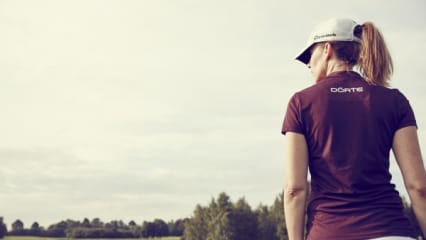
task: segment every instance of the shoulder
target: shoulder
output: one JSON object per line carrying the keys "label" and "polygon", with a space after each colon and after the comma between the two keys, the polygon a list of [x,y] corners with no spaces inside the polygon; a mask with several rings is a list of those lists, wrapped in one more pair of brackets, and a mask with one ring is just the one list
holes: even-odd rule
{"label": "shoulder", "polygon": [[324,98],[330,91],[330,87],[334,84],[332,83],[336,82],[330,79],[330,82],[329,80],[316,83],[315,84],[300,90],[295,93],[292,97],[293,100],[297,100],[301,103],[309,103],[314,101],[314,102]]}
{"label": "shoulder", "polygon": [[313,96],[317,94],[323,90],[324,88],[323,83],[318,83],[316,84],[315,84],[300,90],[296,92],[293,96],[294,97],[301,98],[305,99]]}
{"label": "shoulder", "polygon": [[392,98],[396,100],[405,100],[407,99],[405,95],[397,88],[389,88],[381,86],[371,86],[371,90],[373,93],[374,94],[384,95]]}

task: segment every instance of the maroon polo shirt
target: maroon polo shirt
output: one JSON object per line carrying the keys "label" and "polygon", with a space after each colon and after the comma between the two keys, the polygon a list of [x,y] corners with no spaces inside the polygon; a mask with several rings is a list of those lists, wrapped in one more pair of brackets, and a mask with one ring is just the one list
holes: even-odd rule
{"label": "maroon polo shirt", "polygon": [[311,177],[311,191],[308,207],[307,238],[315,240],[329,240],[338,239],[353,240],[366,239],[384,236],[413,236],[414,231],[408,220],[403,214],[403,206],[399,194],[395,189],[395,185],[391,183],[391,175],[389,171],[389,157],[395,131],[406,126],[416,126],[415,117],[408,101],[398,90],[377,86],[369,85],[358,73],[350,71],[334,72],[318,83],[293,95],[288,105],[281,133],[292,132],[303,134],[307,142],[309,154],[309,169]]}

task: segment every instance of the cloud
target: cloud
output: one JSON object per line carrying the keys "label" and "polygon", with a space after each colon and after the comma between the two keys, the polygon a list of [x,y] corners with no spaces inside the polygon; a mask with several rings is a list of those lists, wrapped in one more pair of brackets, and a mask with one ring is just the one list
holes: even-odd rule
{"label": "cloud", "polygon": [[[415,1],[401,9],[398,1],[329,2],[249,1],[132,1],[23,1],[2,1],[0,11],[0,29],[6,36],[0,39],[0,107],[2,111],[0,150],[0,182],[3,213],[9,223],[21,217],[28,226],[32,220],[46,225],[67,218],[99,217],[104,220],[117,218],[141,220],[158,217],[166,219],[189,216],[197,203],[204,203],[223,190],[235,197],[244,196],[254,206],[261,202],[269,204],[282,189],[283,155],[280,127],[287,101],[294,92],[312,84],[311,77],[305,66],[292,60],[303,46],[311,28],[319,21],[338,13],[353,16],[361,21],[371,20],[381,27],[395,58],[396,71],[394,85],[405,92],[415,109],[419,125],[424,125],[426,113],[422,110],[424,82],[418,80],[424,71],[417,53],[423,51],[425,34],[422,27],[425,17],[422,11],[423,1]],[[420,138],[424,137],[420,127]]]}

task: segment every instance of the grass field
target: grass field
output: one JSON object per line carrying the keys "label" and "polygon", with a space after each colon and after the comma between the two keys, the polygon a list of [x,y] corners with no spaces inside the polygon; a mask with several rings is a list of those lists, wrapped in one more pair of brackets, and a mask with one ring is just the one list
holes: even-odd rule
{"label": "grass field", "polygon": [[[3,239],[6,240],[65,240],[68,238],[57,238],[39,237],[22,237],[18,236],[8,237],[7,236]],[[181,238],[177,237],[163,237],[161,238],[144,238],[134,239],[136,238],[126,239],[127,240],[178,240]],[[98,240],[111,240],[113,239],[95,239]],[[125,239],[121,239],[115,238],[115,239],[112,240],[124,240]],[[92,239],[78,239],[81,240],[94,240]]]}

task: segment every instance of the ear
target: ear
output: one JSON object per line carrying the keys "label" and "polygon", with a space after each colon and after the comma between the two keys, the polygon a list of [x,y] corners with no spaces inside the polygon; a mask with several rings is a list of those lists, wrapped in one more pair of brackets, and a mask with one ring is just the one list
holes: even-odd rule
{"label": "ear", "polygon": [[331,59],[334,53],[334,51],[330,43],[328,42],[324,44],[323,53],[326,58],[326,60],[327,60]]}

